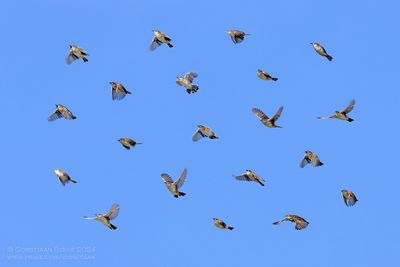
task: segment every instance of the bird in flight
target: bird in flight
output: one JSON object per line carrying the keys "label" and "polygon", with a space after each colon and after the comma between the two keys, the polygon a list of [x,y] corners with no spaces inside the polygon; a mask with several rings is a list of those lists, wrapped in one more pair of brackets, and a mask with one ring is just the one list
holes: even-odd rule
{"label": "bird in flight", "polygon": [[321,117],[316,117],[319,119],[335,118],[337,119],[344,120],[350,122],[355,121],[346,114],[350,113],[353,109],[355,104],[355,100],[352,100],[348,105],[346,108],[341,111],[335,111],[335,113],[333,115]]}
{"label": "bird in flight", "polygon": [[182,192],[179,191],[179,189],[183,184],[185,181],[187,174],[187,169],[185,168],[182,173],[180,177],[174,182],[171,177],[171,176],[165,173],[162,173],[161,176],[165,184],[169,191],[173,194],[175,198],[177,198],[181,196],[185,196],[186,194]]}
{"label": "bird in flight", "polygon": [[315,51],[320,55],[325,57],[330,61],[334,58],[328,54],[323,46],[318,43],[314,42],[311,43]]}
{"label": "bird in flight", "polygon": [[209,127],[201,125],[197,125],[198,128],[194,135],[193,134],[192,140],[195,142],[204,137],[207,137],[211,139],[218,139],[218,138],[215,134]]}
{"label": "bird in flight", "polygon": [[75,180],[71,179],[69,175],[65,172],[58,168],[57,167],[54,171],[57,176],[58,176],[59,180],[64,187],[67,183],[71,182],[72,183],[78,183]]}
{"label": "bird in flight", "polygon": [[137,142],[129,138],[121,138],[119,139],[118,140],[124,148],[125,148],[129,150],[132,146],[132,149],[135,145],[139,144],[143,144],[139,142]]}
{"label": "bird in flight", "polygon": [[235,227],[227,226],[225,222],[217,218],[213,218],[213,222],[215,226],[221,229],[224,229],[233,230],[234,228]]}
{"label": "bird in flight", "polygon": [[342,196],[344,201],[346,205],[347,206],[351,206],[355,205],[358,200],[353,192],[349,190],[341,190]]}
{"label": "bird in flight", "polygon": [[323,164],[320,160],[319,158],[314,152],[310,151],[306,150],[308,151],[305,151],[305,154],[300,164],[300,167],[303,168],[308,164],[312,164],[315,167],[322,166]]}
{"label": "bird in flight", "polygon": [[178,76],[176,82],[179,85],[185,87],[188,94],[194,93],[198,91],[199,88],[198,85],[193,84],[193,79],[198,77],[197,73],[193,72],[189,72],[184,76]]}
{"label": "bird in flight", "polygon": [[132,94],[120,83],[114,82],[110,82],[112,90],[112,99],[115,100],[122,100],[128,94]]}
{"label": "bird in flight", "polygon": [[244,181],[253,181],[258,183],[263,186],[265,181],[258,176],[257,174],[250,170],[246,170],[246,172],[238,176],[233,175],[237,180]]}
{"label": "bird in flight", "polygon": [[49,116],[48,120],[51,121],[53,121],[60,118],[64,118],[68,120],[73,120],[77,118],[71,113],[71,112],[68,108],[60,104],[56,104],[56,109],[51,116]]}
{"label": "bird in flight", "polygon": [[168,45],[171,48],[174,46],[170,43],[172,39],[165,34],[158,30],[153,30],[154,34],[150,47],[150,50],[153,51],[164,43]]}
{"label": "bird in flight", "polygon": [[264,125],[270,128],[282,128],[282,127],[275,124],[276,121],[280,116],[283,110],[283,106],[281,106],[273,116],[274,117],[269,118],[264,112],[257,108],[253,108],[252,110],[253,114],[257,116]]}
{"label": "bird in flight", "polygon": [[246,35],[251,35],[242,31],[236,30],[226,30],[225,32],[230,36],[233,42],[233,43],[237,44],[242,42],[244,39]]}
{"label": "bird in flight", "polygon": [[295,223],[295,228],[296,230],[300,230],[304,229],[308,226],[309,222],[308,222],[303,218],[299,216],[295,215],[286,215],[285,218],[279,221],[273,223],[274,225],[278,225],[285,221],[289,221]]}
{"label": "bird in flight", "polygon": [[83,49],[76,45],[69,45],[70,49],[69,53],[66,59],[67,64],[71,64],[72,62],[81,58],[84,62],[87,62],[88,60],[86,57],[90,55]]}
{"label": "bird in flight", "polygon": [[110,223],[110,221],[114,219],[118,216],[120,207],[119,206],[118,204],[113,204],[111,208],[108,213],[104,214],[105,215],[99,214],[95,214],[95,217],[92,217],[84,216],[85,219],[92,220],[96,220],[102,223],[112,230],[116,230],[117,228],[116,226]]}
{"label": "bird in flight", "polygon": [[268,80],[277,81],[278,79],[279,78],[273,77],[267,73],[267,72],[260,69],[257,70],[257,75],[260,79],[264,80]]}

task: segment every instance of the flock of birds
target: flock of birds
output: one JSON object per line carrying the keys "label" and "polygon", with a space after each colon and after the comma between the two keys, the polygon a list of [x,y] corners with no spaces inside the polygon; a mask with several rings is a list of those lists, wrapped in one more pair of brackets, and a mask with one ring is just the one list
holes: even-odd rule
{"label": "flock of birds", "polygon": [[[175,198],[181,197],[187,195],[183,192],[179,191],[180,187],[184,184],[188,171],[184,169],[179,178],[174,181],[169,174],[162,173],[161,177],[167,188]],[[113,204],[111,208],[107,213],[103,214],[98,213],[93,217],[84,216],[85,219],[96,220],[102,223],[114,231],[117,227],[110,222],[118,216],[120,208],[118,204]],[[284,109],[281,105],[272,117],[268,117],[263,111],[257,108],[252,109],[253,114],[259,119],[262,124],[270,128],[283,128],[275,124]],[[188,94],[196,93],[199,89],[199,85],[193,84],[193,80],[198,76],[196,72],[189,72],[184,76],[177,77],[176,83],[185,88]],[[70,50],[66,60],[67,64],[71,64],[73,61],[81,59],[85,62],[88,62],[89,53],[77,45],[70,45]],[[151,42],[150,49],[152,51],[163,44],[166,44],[169,48],[173,48],[170,37],[158,30],[153,30],[154,36]],[[48,120],[53,121],[60,118],[64,118],[68,120],[72,120],[76,119],[72,112],[65,106],[60,104],[56,104],[56,110],[49,116]],[[318,117],[320,119],[334,118],[351,122],[354,120],[347,115],[353,110],[355,103],[353,99],[347,107],[328,116]],[[197,129],[192,138],[195,143],[202,138],[218,139],[213,130],[206,126],[202,125],[198,125]],[[309,223],[303,218],[297,215],[286,215],[283,219],[273,223],[275,226],[285,221],[294,222],[296,231],[306,228]],[[306,150],[303,158],[300,163],[300,167],[304,168],[308,163],[315,167],[324,165],[315,152]],[[123,85],[117,82],[110,82],[111,86],[113,100],[123,100],[127,94],[131,94]],[[247,169],[244,173],[237,176],[233,175],[237,180],[255,182],[263,186],[265,181],[254,172]],[[244,40],[245,36],[250,34],[237,30],[227,30],[226,32],[231,38],[234,44],[240,43]],[[354,193],[349,190],[342,190],[341,193],[346,206],[353,206],[358,201]],[[58,168],[54,170],[63,186],[70,182],[77,183],[64,171]],[[316,52],[330,61],[334,58],[328,54],[323,46],[313,41],[311,44]],[[119,141],[124,148],[129,149],[141,143],[137,142],[130,138],[120,138]],[[217,218],[213,218],[213,222],[216,227],[223,229],[233,230],[235,228],[227,225],[223,220]],[[271,76],[265,71],[259,69],[256,74],[260,79],[265,80],[277,81],[279,79]]]}

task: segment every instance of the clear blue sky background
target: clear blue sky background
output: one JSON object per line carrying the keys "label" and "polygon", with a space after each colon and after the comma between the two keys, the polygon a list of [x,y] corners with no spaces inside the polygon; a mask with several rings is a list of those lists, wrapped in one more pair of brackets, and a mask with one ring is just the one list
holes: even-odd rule
{"label": "clear blue sky background", "polygon": [[[344,263],[349,266],[375,266],[393,264],[399,253],[398,173],[399,37],[398,3],[394,1],[83,1],[15,1],[2,1],[0,11],[2,62],[0,66],[2,95],[1,172],[2,179],[1,266],[152,266],[156,267],[223,266],[336,266]],[[56,255],[39,252],[14,252],[26,248],[55,248],[89,247],[94,249],[92,260],[10,260],[13,255]],[[114,202],[121,205],[120,216],[113,222],[120,228],[113,232],[97,222],[84,220],[82,216],[107,211]],[[176,178],[185,166],[189,175],[182,189],[186,196],[177,200],[168,192],[159,174],[165,172]],[[283,129],[270,129],[263,126],[250,111],[256,106],[271,116],[281,104],[285,108],[278,123]],[[352,123],[335,120],[320,121],[315,118],[343,108],[354,98],[358,102],[350,115],[356,120]],[[200,91],[190,96],[174,82],[176,77],[190,71],[197,72]],[[151,29],[160,29],[173,39],[174,49],[163,46],[151,53],[148,48],[153,35]],[[65,104],[78,117],[75,121],[46,121],[57,103]],[[299,214],[311,223],[304,231],[295,231],[292,224],[271,225],[286,214]],[[77,44],[90,52],[89,62],[64,63],[70,44]],[[319,168],[299,168],[299,163],[306,149],[314,150],[326,165]],[[191,137],[199,123],[210,126],[221,139],[192,142]],[[266,180],[266,186],[233,180],[232,174],[239,174],[249,167]],[[120,102],[112,101],[109,81],[120,82],[133,93]],[[238,29],[252,34],[242,44],[234,45],[226,33],[226,29]],[[339,191],[344,188],[353,190],[359,199],[356,206],[349,208],[344,205]],[[62,187],[53,171],[56,167],[67,171],[78,183]],[[335,59],[331,62],[315,53],[310,43],[319,41]],[[128,151],[116,141],[121,137],[130,137],[145,144]],[[221,218],[234,227],[233,231],[221,231],[212,224],[212,217]],[[260,80],[255,74],[259,67],[280,78],[277,82]],[[61,253],[66,257],[80,253]]]}

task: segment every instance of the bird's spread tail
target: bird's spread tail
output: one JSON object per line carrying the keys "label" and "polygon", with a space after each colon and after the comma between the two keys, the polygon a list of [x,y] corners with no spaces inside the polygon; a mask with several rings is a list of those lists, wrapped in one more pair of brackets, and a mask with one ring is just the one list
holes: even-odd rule
{"label": "bird's spread tail", "polygon": [[227,228],[227,229],[232,230],[235,228],[230,226],[228,227]]}
{"label": "bird's spread tail", "polygon": [[330,61],[332,61],[333,57],[329,55],[326,55],[327,59]]}
{"label": "bird's spread tail", "polygon": [[78,183],[74,180],[70,179],[70,182],[74,183]]}
{"label": "bird's spread tail", "polygon": [[351,118],[348,118],[347,121],[350,122],[355,121]]}
{"label": "bird's spread tail", "polygon": [[77,118],[74,116],[71,117],[72,121],[73,120]]}
{"label": "bird's spread tail", "polygon": [[179,192],[178,191],[178,195],[181,196],[185,196],[186,194],[187,193]]}
{"label": "bird's spread tail", "polygon": [[275,77],[270,78],[274,81],[277,81],[279,79]]}
{"label": "bird's spread tail", "polygon": [[167,43],[167,45],[171,48],[174,46],[170,43]]}
{"label": "bird's spread tail", "polygon": [[114,225],[110,223],[110,229],[115,230],[118,228]]}
{"label": "bird's spread tail", "polygon": [[85,57],[82,58],[84,62],[88,62],[88,59]]}

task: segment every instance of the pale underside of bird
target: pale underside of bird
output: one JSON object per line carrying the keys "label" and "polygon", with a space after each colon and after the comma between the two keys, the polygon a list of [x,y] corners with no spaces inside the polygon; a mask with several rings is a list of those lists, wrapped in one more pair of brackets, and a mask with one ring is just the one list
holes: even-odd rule
{"label": "pale underside of bird", "polygon": [[352,191],[343,189],[342,191],[341,189],[343,199],[346,206],[351,206],[355,205],[358,200],[354,193]]}
{"label": "pale underside of bird", "polygon": [[330,61],[334,58],[328,54],[323,46],[318,43],[314,42],[311,43],[315,51],[320,55],[325,57]]}
{"label": "pale underside of bird", "polygon": [[233,42],[233,43],[237,44],[242,42],[244,39],[246,35],[251,35],[242,31],[236,30],[226,30],[225,32],[230,36]]}
{"label": "pale underside of bird", "polygon": [[181,196],[185,196],[186,194],[182,192],[179,191],[179,188],[184,184],[187,174],[187,169],[185,168],[182,172],[179,178],[174,182],[170,175],[166,174],[167,173],[162,173],[161,176],[165,184],[169,191],[173,194],[175,198],[177,198]]}
{"label": "pale underside of bird", "polygon": [[115,100],[122,100],[128,94],[132,94],[120,83],[114,82],[110,82],[112,90],[112,99]]}
{"label": "pale underside of bird", "polygon": [[301,162],[300,163],[300,167],[303,168],[308,164],[310,164],[315,167],[322,166],[324,163],[321,162],[318,156],[314,152],[310,151],[306,150],[308,151],[305,151],[305,154]]}
{"label": "pale underside of bird", "polygon": [[142,144],[141,142],[137,142],[130,138],[121,138],[119,139],[118,140],[124,148],[128,149],[128,151],[131,147],[132,148],[138,144]]}
{"label": "pale underside of bird", "polygon": [[168,47],[172,48],[173,46],[171,43],[172,39],[165,34],[161,32],[158,30],[153,30],[154,34],[154,36],[151,43],[150,48],[151,51],[155,50],[155,49],[163,44],[163,43],[168,45]]}
{"label": "pale underside of bird", "polygon": [[217,228],[222,229],[233,230],[234,228],[235,227],[229,226],[223,221],[217,218],[213,218],[213,222],[214,224]]}
{"label": "pale underside of bird", "polygon": [[279,221],[273,223],[274,225],[278,225],[284,222],[285,221],[289,221],[295,223],[295,228],[296,230],[300,230],[304,229],[308,226],[309,222],[308,222],[303,218],[299,216],[295,215],[286,215],[285,218]]}
{"label": "pale underside of bird", "polygon": [[193,72],[189,72],[184,76],[178,76],[176,82],[179,85],[185,87],[188,94],[195,93],[197,92],[199,88],[198,85],[193,84],[193,79],[198,77],[197,73]]}
{"label": "pale underside of bird", "polygon": [[199,140],[204,137],[207,137],[211,139],[218,139],[218,138],[215,134],[209,127],[202,125],[197,125],[198,128],[194,135],[193,134],[192,140],[195,142]]}
{"label": "pale underside of bird", "polygon": [[56,104],[56,109],[53,113],[53,114],[49,116],[48,120],[51,121],[53,121],[60,118],[64,118],[68,120],[72,120],[76,119],[76,118],[68,108],[60,104]]}
{"label": "pale underside of bird", "polygon": [[261,179],[257,174],[250,170],[246,170],[246,172],[238,176],[233,175],[237,180],[244,181],[251,181],[256,182],[263,186],[264,186],[264,184],[265,180]]}
{"label": "pale underside of bird", "polygon": [[273,77],[267,73],[267,72],[260,69],[257,70],[257,75],[260,79],[264,80],[268,80],[277,81],[278,79],[277,77]]}
{"label": "pale underside of bird", "polygon": [[76,45],[70,45],[70,50],[68,55],[66,59],[67,64],[71,64],[72,62],[81,58],[84,62],[87,62],[88,60],[86,57],[90,55],[83,49]]}
{"label": "pale underside of bird", "polygon": [[282,127],[275,124],[275,123],[279,118],[283,110],[283,106],[281,106],[274,115],[270,118],[262,111],[261,110],[257,108],[253,108],[252,110],[253,114],[257,116],[264,125],[270,128],[282,128]]}
{"label": "pale underside of bird", "polygon": [[353,109],[355,104],[355,100],[352,100],[348,105],[346,108],[341,111],[335,111],[335,113],[331,115],[327,116],[319,117],[316,118],[321,119],[334,118],[347,121],[350,122],[355,121],[346,114],[350,113]]}
{"label": "pale underside of bird", "polygon": [[64,187],[67,183],[71,182],[72,183],[78,183],[75,180],[71,179],[69,175],[64,171],[60,170],[62,169],[56,168],[54,171],[57,176],[58,176],[59,180]]}
{"label": "pale underside of bird", "polygon": [[120,208],[118,204],[113,204],[111,208],[108,213],[101,215],[103,214],[95,214],[95,217],[92,217],[84,216],[85,219],[92,220],[96,220],[102,223],[108,227],[109,229],[114,230],[118,228],[114,225],[109,222],[114,219],[118,216]]}

